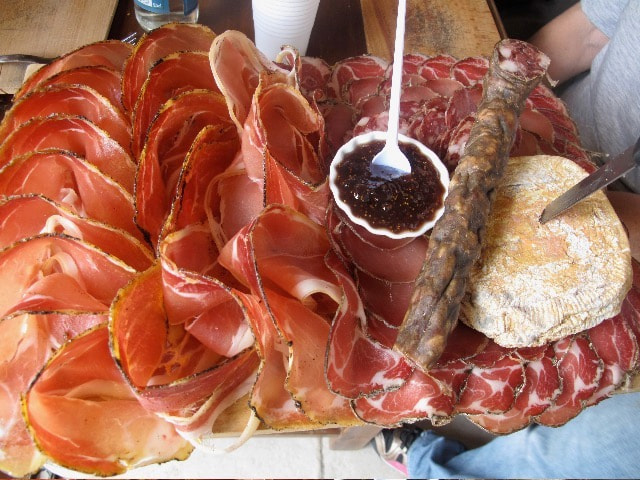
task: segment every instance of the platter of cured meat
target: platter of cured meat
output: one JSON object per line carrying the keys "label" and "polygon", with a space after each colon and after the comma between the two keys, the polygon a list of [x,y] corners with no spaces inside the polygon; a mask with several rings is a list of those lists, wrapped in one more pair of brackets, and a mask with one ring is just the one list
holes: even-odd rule
{"label": "platter of cured meat", "polygon": [[[49,462],[90,474],[113,475],[144,464],[187,458],[194,448],[216,449],[217,436],[234,434],[239,445],[257,429],[289,431],[371,424],[388,427],[428,419],[438,426],[461,414],[494,433],[510,433],[533,423],[559,426],[608,396],[638,370],[640,270],[633,264],[633,283],[619,314],[590,329],[535,348],[506,348],[459,322],[441,356],[429,371],[418,370],[393,347],[428,245],[428,235],[400,242],[374,238],[350,224],[333,206],[327,182],[328,165],[335,151],[355,134],[386,129],[390,65],[374,56],[351,57],[332,65],[285,48],[276,62],[268,61],[242,33],[231,31],[216,35],[204,26],[169,24],[142,37],[135,47],[118,41],[97,42],[63,56],[26,80],[0,125],[0,366],[0,470],[16,476],[31,474]],[[406,54],[400,131],[430,146],[453,172],[474,124],[490,60]],[[568,157],[589,171],[593,168],[562,102],[542,84],[527,96],[510,155],[550,154]],[[229,416],[243,428],[228,432]]]}

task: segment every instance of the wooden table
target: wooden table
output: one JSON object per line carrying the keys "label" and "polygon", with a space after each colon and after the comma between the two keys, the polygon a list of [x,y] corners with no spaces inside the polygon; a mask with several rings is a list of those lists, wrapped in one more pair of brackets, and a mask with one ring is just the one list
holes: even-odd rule
{"label": "wooden table", "polygon": [[[406,46],[405,51],[429,54],[448,53],[461,58],[478,55],[488,55],[497,41],[504,36],[504,30],[492,0],[408,0],[407,9]],[[307,55],[320,57],[331,63],[350,56],[368,53],[391,59],[394,38],[397,0],[321,0],[310,40]],[[200,2],[200,12],[199,23],[206,25],[218,34],[229,29],[238,30],[253,38],[253,27],[251,11],[251,0],[205,0]],[[113,38],[121,38],[133,31],[143,34],[135,19],[132,0],[121,0],[117,9],[109,36]]]}

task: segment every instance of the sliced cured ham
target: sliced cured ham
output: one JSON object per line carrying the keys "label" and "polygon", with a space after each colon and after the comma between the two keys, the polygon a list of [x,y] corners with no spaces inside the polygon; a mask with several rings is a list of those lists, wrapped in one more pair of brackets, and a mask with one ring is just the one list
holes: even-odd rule
{"label": "sliced cured ham", "polygon": [[209,58],[211,67],[215,80],[227,103],[230,116],[240,132],[242,131],[251,106],[253,94],[261,81],[266,85],[273,83],[281,83],[292,84],[295,73],[282,68],[271,61],[258,50],[250,39],[240,32],[229,30],[216,37],[209,52]]}
{"label": "sliced cured ham", "polygon": [[49,64],[42,67],[32,74],[25,82],[19,91],[13,96],[17,100],[36,88],[43,82],[61,72],[87,66],[105,66],[121,72],[125,62],[133,50],[133,46],[127,43],[115,40],[106,40],[93,43],[79,48],[58,58]]}
{"label": "sliced cured ham", "polygon": [[[165,301],[173,303],[173,311],[177,307],[176,300],[193,311],[199,300],[173,295],[165,300],[163,294],[164,277],[161,266],[157,264],[136,277],[120,294],[112,306],[110,327],[112,351],[128,381],[133,387],[137,399],[147,411],[153,412],[173,424],[179,430],[199,444],[211,435],[215,420],[225,408],[247,394],[255,378],[259,360],[253,348],[243,350],[230,359],[216,354],[185,329],[183,324],[169,324],[165,312]],[[215,304],[215,299],[210,299],[210,305]],[[173,281],[171,287],[177,287]]]}
{"label": "sliced cured ham", "polygon": [[62,205],[81,217],[87,217],[124,230],[139,240],[144,241],[144,237],[133,221],[134,211],[132,197],[116,182],[106,176],[95,167],[79,157],[68,152],[56,150],[47,150],[40,152],[30,153],[14,159],[0,170],[0,192],[5,195],[40,194]]}
{"label": "sliced cured ham", "polygon": [[129,153],[103,130],[82,116],[76,116],[55,114],[47,117],[37,117],[23,124],[12,133],[6,139],[0,146],[0,166],[4,166],[14,158],[27,153],[49,149],[56,149],[69,151],[83,158],[124,187],[129,193],[133,193],[133,183],[136,167]]}
{"label": "sliced cured ham", "polygon": [[106,312],[118,289],[130,281],[136,271],[114,257],[109,256],[91,245],[72,238],[58,235],[42,235],[15,244],[0,252],[0,278],[4,286],[0,302],[0,317],[17,312],[71,310],[89,312]]}
{"label": "sliced cured ham", "polygon": [[129,151],[131,139],[131,129],[125,116],[104,97],[90,87],[79,85],[70,86],[66,85],[53,85],[35,90],[19,100],[6,113],[0,125],[0,142],[4,141],[18,126],[36,117],[45,117],[52,114],[63,114],[83,116],[105,131],[126,150]]}
{"label": "sliced cured ham", "polygon": [[218,91],[210,68],[207,52],[177,52],[169,55],[159,60],[150,70],[135,104],[132,123],[133,132],[132,151],[137,158],[141,153],[149,127],[153,119],[165,102],[185,91],[197,89],[205,89]]}
{"label": "sliced cured ham", "polygon": [[0,469],[14,477],[22,477],[41,468],[46,459],[33,442],[23,418],[21,408],[21,393],[27,390],[31,382],[49,359],[52,352],[58,349],[65,342],[93,326],[106,322],[107,318],[106,314],[52,313],[28,313],[3,318],[0,322],[0,351],[2,355],[0,362],[0,406],[0,421],[3,427],[0,433],[0,449],[5,453],[0,460]]}
{"label": "sliced cured ham", "polygon": [[144,35],[135,46],[132,53],[127,59],[123,67],[122,100],[125,111],[132,113],[134,107],[150,69],[160,59],[170,54],[182,51],[197,51],[208,52],[215,37],[215,33],[205,26],[197,24],[172,23],[160,27]]}
{"label": "sliced cured ham", "polygon": [[30,195],[8,197],[0,203],[0,249],[6,248],[23,239],[45,234],[62,234],[82,240],[97,247],[105,252],[118,258],[128,265],[138,270],[143,270],[149,267],[153,260],[153,255],[149,247],[125,232],[96,221],[78,216],[66,208],[42,196]]}
{"label": "sliced cured ham", "polygon": [[104,476],[115,475],[137,466],[174,459],[186,459],[193,447],[177,433],[173,426],[146,409],[141,405],[114,362],[109,350],[107,326],[102,325],[87,332],[61,348],[38,376],[27,392],[25,398],[25,413],[30,429],[40,449],[57,464],[79,471]]}
{"label": "sliced cured ham", "polygon": [[157,243],[163,224],[169,212],[183,164],[192,144],[201,130],[214,124],[220,133],[220,140],[233,140],[236,136],[236,131],[232,128],[224,98],[218,93],[206,90],[190,90],[168,101],[162,108],[153,122],[141,157],[136,175],[136,223],[149,234],[152,242]]}
{"label": "sliced cured ham", "polygon": [[122,110],[121,89],[122,74],[121,69],[116,69],[112,67],[101,65],[94,65],[90,66],[84,66],[62,71],[43,81],[38,88],[41,88],[53,85],[83,85],[92,88],[107,99],[117,109]]}

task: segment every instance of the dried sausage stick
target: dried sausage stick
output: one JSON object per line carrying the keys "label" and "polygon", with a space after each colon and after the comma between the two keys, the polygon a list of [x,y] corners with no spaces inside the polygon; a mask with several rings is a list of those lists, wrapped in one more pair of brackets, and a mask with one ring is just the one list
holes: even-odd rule
{"label": "dried sausage stick", "polygon": [[456,325],[461,301],[470,269],[479,256],[483,232],[490,211],[493,191],[502,176],[514,138],[519,116],[530,93],[545,75],[549,58],[530,44],[518,40],[506,39],[497,44],[491,59],[489,70],[484,79],[483,97],[463,155],[451,179],[444,212],[431,233],[426,259],[416,282],[408,311],[400,328],[394,348],[402,353],[419,368],[426,371],[436,362],[446,346],[448,336]]}

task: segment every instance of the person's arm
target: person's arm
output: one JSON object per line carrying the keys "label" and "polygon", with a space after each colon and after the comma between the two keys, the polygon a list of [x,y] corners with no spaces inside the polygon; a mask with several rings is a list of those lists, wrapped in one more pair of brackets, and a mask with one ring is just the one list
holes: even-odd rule
{"label": "person's arm", "polygon": [[589,69],[593,59],[609,40],[607,36],[603,33],[586,17],[579,3],[577,3],[552,20],[533,35],[529,41],[536,46],[550,57],[551,63],[548,72],[551,78],[561,83]]}

